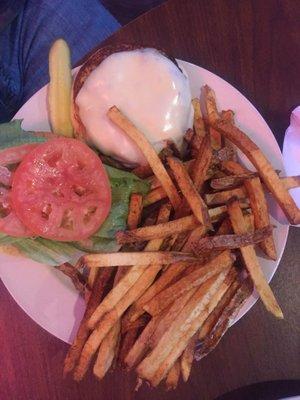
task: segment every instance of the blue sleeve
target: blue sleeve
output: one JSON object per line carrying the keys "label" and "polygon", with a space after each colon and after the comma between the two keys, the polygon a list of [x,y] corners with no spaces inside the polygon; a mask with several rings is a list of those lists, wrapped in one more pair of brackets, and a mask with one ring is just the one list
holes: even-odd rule
{"label": "blue sleeve", "polygon": [[64,38],[70,46],[72,54],[72,65],[76,64],[84,55],[119,28],[119,24],[115,19],[101,4],[98,0],[27,0],[24,7],[17,17],[0,33],[0,122],[9,121],[23,103],[28,99],[49,80],[48,71],[48,55],[51,44],[58,38]]}

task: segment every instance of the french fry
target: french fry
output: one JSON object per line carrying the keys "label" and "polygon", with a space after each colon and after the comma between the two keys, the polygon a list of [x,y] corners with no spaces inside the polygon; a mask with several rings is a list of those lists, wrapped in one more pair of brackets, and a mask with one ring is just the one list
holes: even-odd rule
{"label": "french fry", "polygon": [[166,389],[167,391],[174,390],[176,389],[180,376],[180,362],[181,361],[177,360],[169,371],[167,375],[165,385],[166,385]]}
{"label": "french fry", "polygon": [[77,333],[72,345],[70,347],[64,362],[64,369],[63,374],[65,376],[73,370],[80,356],[83,347],[88,336],[90,331],[87,325],[88,320],[95,310],[100,302],[106,285],[110,278],[112,273],[112,269],[108,268],[106,269],[99,270],[92,289],[83,318],[78,329]]}
{"label": "french fry", "polygon": [[235,249],[246,246],[264,242],[272,233],[273,227],[270,225],[258,229],[253,232],[247,232],[243,234],[231,234],[219,235],[202,238],[193,242],[191,246],[192,251],[197,255],[202,253],[206,251],[219,250],[231,249]]}
{"label": "french fry", "polygon": [[210,206],[217,205],[225,204],[228,200],[234,196],[238,198],[239,199],[246,199],[247,197],[247,193],[245,188],[244,187],[240,187],[238,188],[232,189],[224,191],[208,194],[207,193],[204,197],[206,204]]}
{"label": "french fry", "polygon": [[211,224],[206,204],[205,204],[200,195],[197,191],[187,171],[184,166],[178,158],[172,157],[168,157],[168,163],[183,194],[190,207],[198,221],[205,226],[211,229]]}
{"label": "french fry", "polygon": [[253,172],[247,169],[243,166],[237,162],[232,160],[226,160],[221,163],[221,169],[232,175],[246,174],[248,173],[250,177]]}
{"label": "french fry", "polygon": [[120,366],[124,368],[126,364],[125,365],[125,360],[127,355],[134,344],[138,335],[138,329],[131,329],[126,332],[126,333],[122,339],[122,341],[118,359]]}
{"label": "french fry", "polygon": [[71,120],[71,89],[72,85],[71,66],[70,51],[66,42],[62,39],[57,39],[51,47],[49,54],[49,72],[50,80],[48,93],[49,115],[53,132],[57,134],[69,137],[73,137],[73,128]]}
{"label": "french fry", "polygon": [[300,224],[300,211],[289,193],[273,168],[270,163],[256,144],[242,131],[229,123],[220,120],[215,122],[211,125],[223,135],[230,140],[245,154],[255,167],[268,189],[273,195],[279,204],[291,224]]}
{"label": "french fry", "polygon": [[[198,361],[210,353],[217,345],[227,330],[245,301],[251,294],[253,290],[253,286],[251,281],[248,277],[238,288],[233,295],[229,302],[222,311],[221,314],[215,322],[216,323],[212,326],[212,330],[206,331],[210,333],[206,335],[200,331],[201,343],[197,348],[195,352],[195,359]],[[202,326],[201,330],[206,326],[206,321]]]}
{"label": "french fry", "polygon": [[[153,386],[157,386],[161,380],[172,366],[174,362],[180,355],[187,346],[189,341],[198,330],[203,323],[216,306],[226,290],[226,285],[222,285],[227,274],[223,273],[218,276],[216,280],[210,283],[210,287],[207,288],[202,288],[202,296],[196,308],[197,312],[193,313],[193,319],[191,323],[189,318],[184,333],[180,332],[181,337],[161,364],[150,381]],[[195,297],[200,294],[197,291]],[[216,290],[216,286],[219,288]],[[206,292],[203,291],[206,289]],[[192,303],[192,299],[190,303]]]}
{"label": "french fry", "polygon": [[[254,224],[256,229],[260,229],[269,226],[270,224],[269,210],[261,182],[259,178],[255,177],[247,180],[244,183],[245,187],[247,191],[250,203],[254,218]],[[277,254],[274,240],[272,232],[264,240],[260,242],[260,246],[264,253],[271,259],[276,260],[277,258]]]}
{"label": "french fry", "polygon": [[200,101],[198,98],[194,98],[193,100],[192,98],[192,104],[194,111],[194,119],[193,124],[196,135],[202,138],[206,135],[206,131],[205,124],[203,119],[200,105]]}
{"label": "french fry", "polygon": [[229,218],[225,218],[222,222],[218,229],[217,228],[216,234],[219,235],[225,235],[233,233],[232,228]]}
{"label": "french fry", "polygon": [[218,274],[233,264],[235,257],[228,251],[224,251],[204,265],[203,266],[199,265],[197,269],[191,273],[183,277],[156,296],[148,303],[144,304],[144,308],[149,314],[153,316],[157,315],[172,303],[177,298],[189,290],[202,284],[213,276]]}
{"label": "french fry", "polygon": [[167,197],[167,195],[164,188],[162,186],[158,186],[150,191],[145,197],[143,201],[143,206],[146,207],[159,201]]}
{"label": "french fry", "polygon": [[284,185],[287,190],[299,187],[300,185],[300,177],[299,175],[297,176],[293,176],[282,178],[281,179]]}
{"label": "french fry", "polygon": [[138,269],[143,267],[151,264],[155,264],[159,263],[163,265],[169,264],[180,261],[188,261],[193,262],[197,261],[196,257],[189,253],[176,252],[170,251],[146,251],[142,252],[131,252],[109,253],[89,254],[83,257],[83,263],[92,268],[99,268],[117,266],[117,265],[121,266],[138,265]]}
{"label": "french fry", "polygon": [[121,231],[117,232],[116,237],[119,244],[134,243],[134,242],[150,240],[157,238],[164,238],[194,229],[199,226],[199,221],[192,215],[185,217],[179,219],[151,226],[139,228],[135,230],[129,231]]}
{"label": "french fry", "polygon": [[99,380],[103,379],[105,375],[111,366],[113,362],[115,355],[115,350],[117,346],[119,337],[120,325],[118,321],[111,329],[108,333],[104,338],[99,348],[97,358],[93,368],[93,373]]}
{"label": "french fry", "polygon": [[[214,123],[220,119],[220,117],[217,109],[215,93],[214,92],[208,85],[203,86],[203,90],[205,102],[207,114],[207,118],[210,124]],[[211,144],[213,149],[215,150],[219,150],[222,146],[222,139],[220,133],[211,127],[210,126],[209,132],[210,130]]]}
{"label": "french fry", "polygon": [[210,143],[209,136],[205,135],[202,140],[201,145],[198,152],[194,162],[193,163],[191,168],[189,169],[191,178],[197,191],[200,191],[204,182],[207,178],[208,169],[210,165],[212,158],[212,149]]}
{"label": "french fry", "polygon": [[[110,330],[116,323],[130,306],[132,304],[142,295],[145,289],[145,280],[142,274],[137,281],[132,285],[126,293],[126,296],[122,297],[119,302],[112,307],[110,305],[110,310],[103,316],[99,322],[99,312],[96,318],[92,316],[89,320],[89,326],[92,326],[94,329],[85,344],[82,350],[78,364],[74,372],[74,379],[79,382],[84,376],[88,368],[92,358],[103,340]],[[98,322],[96,326],[95,322]]]}
{"label": "french fry", "polygon": [[179,207],[181,200],[180,196],[177,192],[176,188],[162,163],[153,147],[146,138],[133,124],[117,107],[113,106],[109,110],[107,114],[111,121],[121,128],[137,145],[143,153],[154,173],[161,182],[162,186],[167,194],[169,198],[171,203],[175,209]]}
{"label": "french fry", "polygon": [[210,182],[210,186],[215,190],[222,190],[231,189],[237,186],[239,186],[243,184],[245,180],[252,176],[257,176],[257,173],[249,174],[251,173],[245,173],[243,174],[228,176],[221,178],[212,179]]}
{"label": "french fry", "polygon": [[145,179],[153,175],[153,172],[151,167],[148,163],[148,165],[145,165],[139,166],[132,170],[132,174],[133,173],[137,176],[142,179]]}
{"label": "french fry", "polygon": [[[134,284],[141,276],[143,272],[144,267],[134,262],[126,265],[133,265],[129,272],[118,282],[97,308],[94,312],[89,321],[89,327],[94,328],[96,324],[105,313],[110,311],[122,298]],[[163,241],[160,239],[154,239],[148,243],[145,248],[146,252],[135,253],[141,255],[146,253],[145,265],[153,265],[154,272],[156,272],[156,264],[151,262],[151,258],[156,251],[161,247]],[[163,221],[168,220],[170,213],[170,207],[166,204],[161,207],[157,220],[159,222]],[[122,255],[127,254],[135,254],[133,253],[113,253],[116,254]],[[146,255],[149,254],[149,257]],[[160,254],[162,253],[155,253]]]}
{"label": "french fry", "polygon": [[58,270],[70,278],[75,288],[81,295],[85,296],[88,291],[89,294],[90,288],[93,286],[90,286],[81,272],[71,264],[67,262],[64,263],[55,267]]}
{"label": "french fry", "polygon": [[213,311],[209,314],[207,318],[199,330],[197,336],[199,341],[203,341],[212,331],[214,327],[218,321],[225,308],[229,303],[237,291],[241,286],[241,282],[237,278],[237,273],[233,268],[234,273],[229,276],[223,284],[226,285],[227,289],[222,297],[217,304]]}
{"label": "french fry", "polygon": [[150,382],[152,386],[157,386],[166,375],[176,360],[180,355],[186,346],[189,340],[196,332],[202,323],[200,316],[206,313],[211,300],[214,295],[219,289],[226,276],[228,271],[226,270],[220,274],[207,280],[204,284],[199,287],[181,311],[177,315],[168,328],[163,334],[155,348],[150,352],[138,366],[136,370],[140,377]]}
{"label": "french fry", "polygon": [[193,361],[194,357],[195,348],[197,340],[197,334],[195,334],[189,341],[187,345],[180,358],[180,364],[181,372],[184,382],[187,382],[189,378]]}
{"label": "french fry", "polygon": [[139,194],[135,193],[133,193],[130,198],[129,211],[127,221],[127,225],[128,229],[134,229],[139,225],[141,218],[143,203],[143,196]]}
{"label": "french fry", "polygon": [[[246,267],[263,302],[268,311],[269,311],[273,314],[278,318],[283,318],[282,312],[275,298],[273,293],[264,276],[260,266],[258,262],[254,248],[251,244],[250,246],[241,247],[240,251]],[[242,211],[237,200],[233,200],[228,203],[228,212],[233,229],[236,234],[243,234],[247,232],[247,230]]]}

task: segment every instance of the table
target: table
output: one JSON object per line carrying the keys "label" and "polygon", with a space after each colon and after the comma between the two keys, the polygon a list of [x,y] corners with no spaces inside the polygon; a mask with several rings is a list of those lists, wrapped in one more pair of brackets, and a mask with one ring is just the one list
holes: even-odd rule
{"label": "table", "polygon": [[[226,335],[216,350],[201,362],[194,365],[188,384],[180,384],[175,392],[166,393],[162,390],[155,391],[144,387],[137,393],[133,392],[134,376],[119,372],[109,374],[100,384],[90,373],[80,385],[70,379],[62,380],[62,365],[68,346],[41,329],[18,307],[1,283],[0,296],[0,343],[1,347],[0,368],[0,399],[44,400],[143,399],[196,399],[211,400],[231,390],[257,382],[300,378],[300,341],[299,337],[300,303],[299,289],[300,229],[291,228],[286,249],[278,270],[271,285],[284,311],[285,321],[277,321],[265,310],[260,301]],[[281,146],[291,110],[299,103],[300,40],[299,29],[299,3],[292,1],[259,0],[229,1],[171,0],[129,24],[106,41],[106,43],[136,42],[144,45],[162,48],[174,56],[195,63],[216,73],[234,85],[253,102],[269,124]]]}

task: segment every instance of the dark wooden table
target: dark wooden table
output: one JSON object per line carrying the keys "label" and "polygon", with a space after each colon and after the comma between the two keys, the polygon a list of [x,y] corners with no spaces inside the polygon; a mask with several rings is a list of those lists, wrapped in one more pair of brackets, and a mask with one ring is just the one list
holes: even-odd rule
{"label": "dark wooden table", "polygon": [[[168,393],[143,388],[137,393],[133,393],[134,377],[118,372],[108,375],[103,382],[97,382],[91,374],[80,384],[62,378],[62,365],[68,346],[39,327],[18,307],[2,285],[0,291],[0,339],[1,343],[0,368],[0,400],[42,400],[143,399],[212,399],[236,388],[258,382],[300,378],[300,336],[299,332],[300,310],[299,282],[300,230],[292,227],[284,255],[271,285],[284,311],[285,321],[277,321],[267,312],[259,301],[244,318],[228,332],[217,349],[193,368],[190,380],[187,384],[180,384],[175,392]],[[109,39],[106,43],[136,42],[146,45],[162,47],[175,56],[202,66],[216,73],[234,85],[253,102],[269,124],[280,144],[289,121],[290,112],[300,101],[299,73],[300,69],[300,26],[299,1],[243,0],[211,1],[189,0],[171,0],[129,24]],[[253,394],[252,399],[263,398]],[[232,398],[247,399],[240,395]]]}

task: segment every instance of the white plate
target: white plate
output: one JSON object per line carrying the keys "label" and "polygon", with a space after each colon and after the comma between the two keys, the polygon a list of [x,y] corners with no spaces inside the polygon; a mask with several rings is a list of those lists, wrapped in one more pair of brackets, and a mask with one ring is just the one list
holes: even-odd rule
{"label": "white plate", "polygon": [[[0,254],[0,275],[8,290],[23,310],[37,323],[52,334],[66,342],[71,342],[84,310],[84,304],[75,291],[67,278],[62,274],[49,267],[34,262],[28,259],[23,259]],[[282,155],[275,139],[270,129],[262,117],[252,104],[237,90],[228,83],[216,75],[204,69],[190,63],[179,61],[179,65],[183,66],[190,79],[193,96],[199,96],[201,86],[207,84],[215,90],[220,109],[234,109],[237,124],[248,133],[253,140],[261,147],[275,168],[283,171]],[[24,118],[23,127],[28,130],[49,130],[46,107],[46,95],[47,87],[44,87],[35,94],[19,111],[14,118]],[[288,225],[282,225],[273,218],[271,222],[277,226],[274,232],[276,245],[279,259],[275,262],[261,258],[260,261],[264,272],[269,282],[275,272],[285,247],[288,231]],[[241,317],[253,306],[257,299],[257,295],[253,294],[248,300],[236,318],[235,322]],[[280,215],[275,207],[272,203],[272,215]]]}

